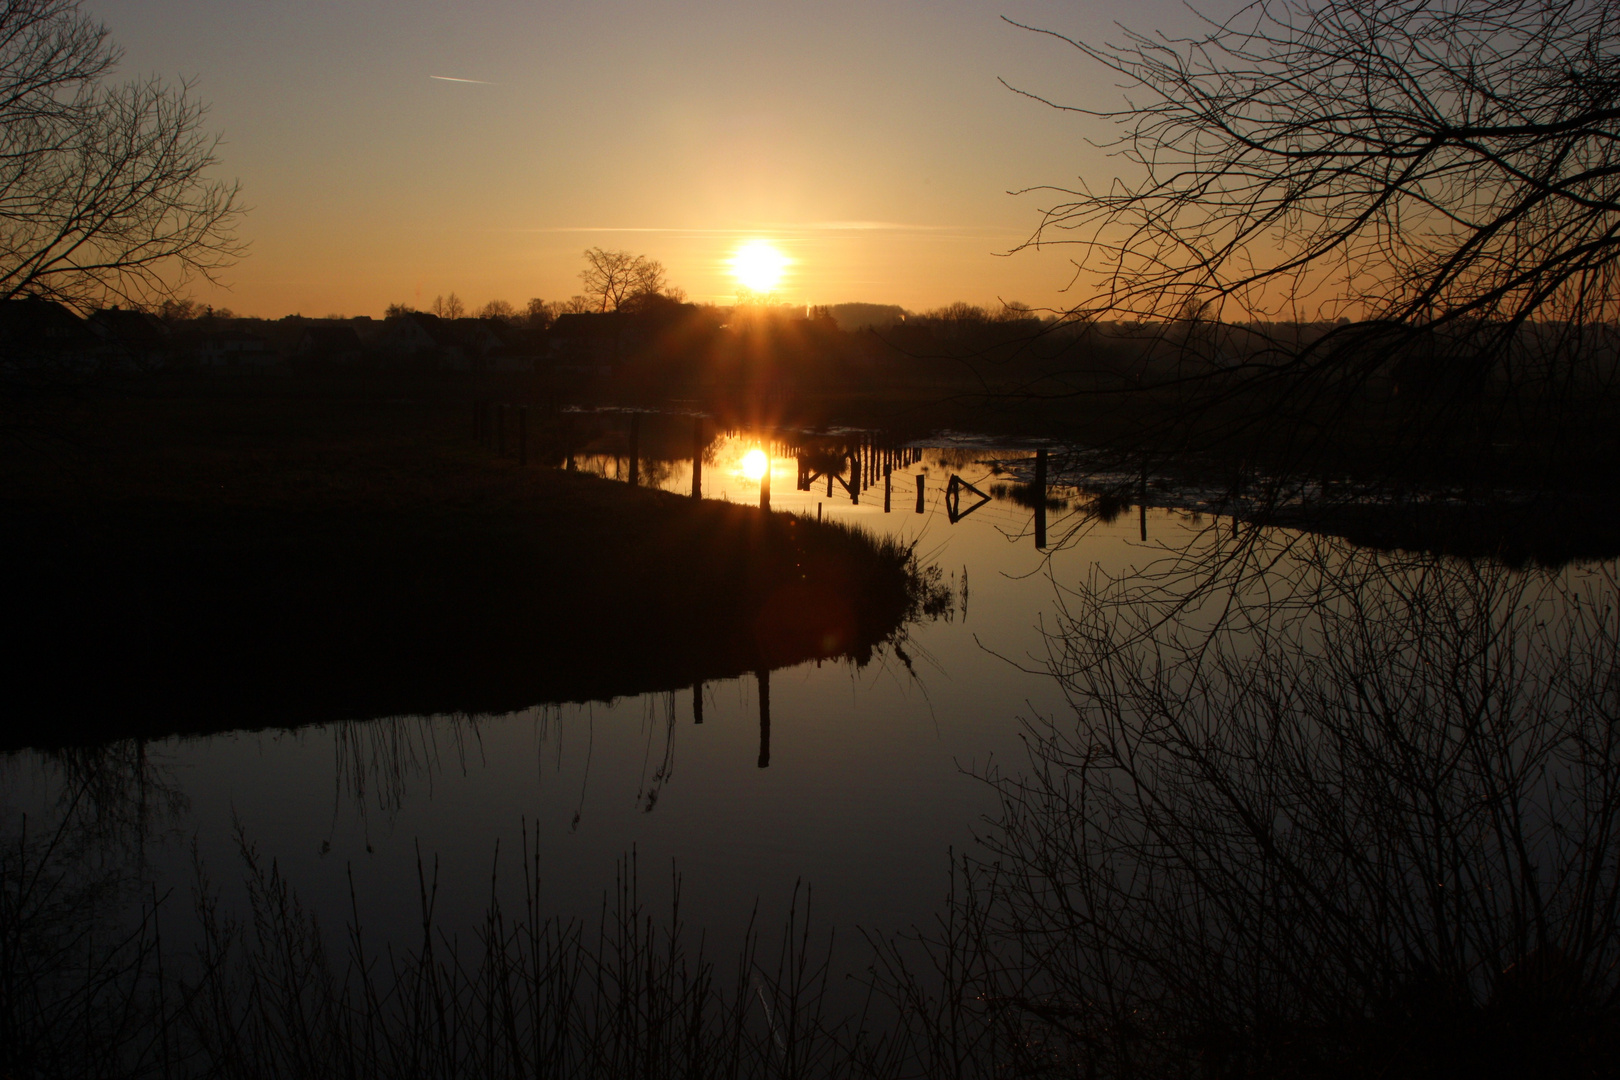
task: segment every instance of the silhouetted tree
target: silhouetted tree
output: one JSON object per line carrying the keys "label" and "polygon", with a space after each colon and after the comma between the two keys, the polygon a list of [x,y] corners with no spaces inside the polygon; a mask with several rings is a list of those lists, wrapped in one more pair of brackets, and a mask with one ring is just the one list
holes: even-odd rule
{"label": "silhouetted tree", "polygon": [[170,295],[189,278],[210,278],[242,253],[232,229],[242,211],[235,186],[208,178],[218,141],[202,130],[205,108],[191,97],[187,83],[171,86],[153,77],[115,86],[105,83],[121,56],[104,27],[83,14],[77,0],[0,0],[0,300],[32,294],[83,306],[117,301],[141,306]]}
{"label": "silhouetted tree", "polygon": [[667,286],[665,270],[658,261],[624,251],[607,251],[598,247],[583,252],[588,267],[580,273],[586,296],[593,300],[595,310],[602,312],[619,310],[632,296],[663,293]]}
{"label": "silhouetted tree", "polygon": [[1125,127],[1118,148],[1141,172],[1104,192],[1079,191],[1047,211],[1036,240],[1082,244],[1088,268],[1102,271],[1099,308],[1160,317],[1174,314],[1188,298],[1213,299],[1249,314],[1292,315],[1309,296],[1325,315],[1439,323],[1470,319],[1611,318],[1615,315],[1614,262],[1620,218],[1620,42],[1615,5],[1589,0],[1497,0],[1477,4],[1414,0],[1370,5],[1344,0],[1308,4],[1267,0],[1186,40],[1130,33],[1122,46],[1070,43],[1148,94],[1122,111],[1082,110]]}
{"label": "silhouetted tree", "polygon": [[465,308],[463,303],[456,293],[452,292],[447,296],[436,296],[430,308],[431,313],[441,318],[452,319],[458,319],[464,316]]}
{"label": "silhouetted tree", "polygon": [[[1060,189],[1029,244],[1076,246],[1076,287],[1096,290],[1076,315],[1173,323],[1193,303],[1226,325],[1246,324],[1247,345],[1206,334],[1197,353],[1153,372],[1147,383],[1185,389],[1201,378],[1231,390],[1235,371],[1289,411],[1313,410],[1306,421],[1318,445],[1331,442],[1336,409],[1394,361],[1423,372],[1425,421],[1466,412],[1469,419],[1432,432],[1483,438],[1507,413],[1479,414],[1477,398],[1493,382],[1521,408],[1534,401],[1556,437],[1564,409],[1589,403],[1595,338],[1612,350],[1620,216],[1620,8],[1598,0],[1397,0],[1389,2],[1263,0],[1186,38],[1128,32],[1120,44],[1096,44],[1055,35],[1125,80],[1130,102],[1120,110],[1073,108],[1123,129],[1112,148],[1133,171],[1103,188]],[[1186,401],[1184,415],[1216,415],[1208,400]],[[1301,333],[1300,320],[1325,320],[1322,329]]]}
{"label": "silhouetted tree", "polygon": [[536,296],[530,298],[528,304],[524,305],[523,314],[531,326],[538,330],[542,330],[551,325],[551,321],[557,317],[557,308]]}

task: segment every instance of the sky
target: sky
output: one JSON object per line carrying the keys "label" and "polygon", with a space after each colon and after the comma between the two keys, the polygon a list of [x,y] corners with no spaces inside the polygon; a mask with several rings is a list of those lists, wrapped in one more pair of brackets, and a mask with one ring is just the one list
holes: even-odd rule
{"label": "sky", "polygon": [[203,282],[189,289],[198,300],[249,315],[379,315],[390,302],[422,307],[453,291],[473,310],[492,299],[561,301],[580,291],[581,252],[595,246],[657,258],[692,300],[730,304],[738,291],[728,260],[741,243],[766,239],[791,260],[776,297],[791,304],[890,303],[921,311],[956,301],[1071,307],[1069,249],[1019,250],[1056,196],[1027,188],[1105,183],[1124,167],[1091,142],[1108,129],[1012,92],[997,79],[1067,104],[1110,108],[1124,100],[1117,82],[1060,41],[1010,25],[1007,19],[1089,40],[1119,39],[1118,20],[1143,31],[1187,27],[1187,10],[1169,0],[950,2],[655,2],[644,0],[85,0],[84,11],[105,23],[125,53],[119,76],[189,80],[222,140],[215,176],[240,182],[248,253],[215,288]]}

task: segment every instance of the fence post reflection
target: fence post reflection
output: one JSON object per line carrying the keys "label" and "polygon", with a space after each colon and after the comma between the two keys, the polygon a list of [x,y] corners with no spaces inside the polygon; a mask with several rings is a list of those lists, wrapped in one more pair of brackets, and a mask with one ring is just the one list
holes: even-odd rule
{"label": "fence post reflection", "polygon": [[757,672],[759,692],[760,742],[757,767],[762,769],[769,767],[770,757],[770,684],[769,669],[763,668]]}
{"label": "fence post reflection", "polygon": [[692,498],[697,499],[702,499],[702,464],[705,446],[704,433],[704,420],[699,416],[694,423],[692,469]]}

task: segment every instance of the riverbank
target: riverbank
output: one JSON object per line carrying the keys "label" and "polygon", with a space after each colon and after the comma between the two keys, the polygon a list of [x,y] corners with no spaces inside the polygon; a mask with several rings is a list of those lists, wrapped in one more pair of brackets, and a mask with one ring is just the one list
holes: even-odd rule
{"label": "riverbank", "polygon": [[3,646],[13,703],[0,746],[45,745],[412,713],[503,711],[549,701],[584,700],[666,689],[821,657],[865,659],[899,626],[912,602],[907,552],[838,527],[718,502],[691,499],[497,458],[470,438],[470,419],[459,403],[427,400],[339,400],[258,394],[229,396],[111,397],[60,403],[4,463],[0,496],[8,526],[0,543],[9,613]]}

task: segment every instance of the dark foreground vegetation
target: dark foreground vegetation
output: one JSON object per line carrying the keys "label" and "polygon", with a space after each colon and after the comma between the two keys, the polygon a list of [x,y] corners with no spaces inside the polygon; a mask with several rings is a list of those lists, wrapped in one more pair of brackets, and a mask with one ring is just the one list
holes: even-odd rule
{"label": "dark foreground vegetation", "polygon": [[509,710],[545,701],[581,700],[671,688],[818,657],[850,655],[863,663],[920,601],[908,551],[834,526],[712,501],[701,502],[499,458],[473,443],[466,403],[437,397],[329,396],[223,387],[197,392],[82,397],[59,403],[24,434],[31,444],[7,456],[0,494],[8,526],[0,543],[9,611],[4,642],[9,700],[0,745],[19,746],[406,713]]}

